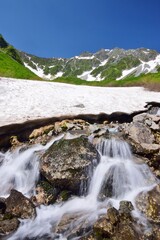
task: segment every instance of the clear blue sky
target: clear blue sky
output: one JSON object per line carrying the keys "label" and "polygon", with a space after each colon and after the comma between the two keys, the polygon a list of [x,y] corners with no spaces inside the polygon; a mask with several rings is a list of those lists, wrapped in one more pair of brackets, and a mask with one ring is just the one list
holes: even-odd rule
{"label": "clear blue sky", "polygon": [[126,49],[144,47],[154,49],[160,51],[160,0],[0,0],[0,32],[10,44],[14,45],[17,49],[43,57],[71,57],[79,54],[85,51],[89,51],[94,52],[102,48],[111,48],[118,47]]}

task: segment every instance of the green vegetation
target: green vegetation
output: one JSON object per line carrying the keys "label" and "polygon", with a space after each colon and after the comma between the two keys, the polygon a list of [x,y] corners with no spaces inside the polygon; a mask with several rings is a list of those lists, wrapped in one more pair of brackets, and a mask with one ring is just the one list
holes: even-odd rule
{"label": "green vegetation", "polygon": [[98,67],[100,63],[101,62],[97,59],[77,59],[73,58],[75,59],[70,59],[69,62],[68,60],[64,66],[64,72],[63,76],[65,77],[69,76],[76,77],[77,75],[81,75],[83,72],[87,71],[92,70],[93,67]]}
{"label": "green vegetation", "polygon": [[160,91],[160,73],[155,73],[153,74],[142,75],[138,77],[133,77],[127,78],[123,80],[115,81],[117,80],[112,80],[94,81],[88,81],[82,80],[78,78],[72,77],[64,77],[58,78],[52,81],[57,82],[66,83],[78,85],[98,86],[103,87],[117,87],[136,86],[143,86],[151,90],[158,91]]}
{"label": "green vegetation", "polygon": [[132,77],[127,78],[123,80],[117,81],[113,81],[115,82],[111,84],[114,86],[120,86],[118,87],[130,86],[142,86],[150,90],[156,91],[160,91],[160,72],[156,73],[152,73],[144,75],[146,74],[144,74],[137,77],[132,76]]}
{"label": "green vegetation", "polygon": [[[41,79],[24,66],[23,62],[27,63],[31,67],[36,70],[38,65],[43,70],[45,75],[52,74],[50,75],[54,76],[59,72],[63,72],[63,76],[52,81],[56,82],[60,82],[74,84],[78,85],[99,86],[140,86],[144,86],[152,90],[160,91],[160,65],[157,69],[158,73],[152,74],[142,75],[138,77],[131,76],[125,79],[117,81],[115,79],[121,76],[123,70],[132,68],[138,66],[141,62],[139,59],[146,61],[153,59],[157,56],[157,52],[153,50],[138,49],[134,51],[134,52],[130,50],[126,51],[122,49],[115,48],[111,53],[107,53],[104,49],[96,53],[93,58],[87,59],[81,58],[87,56],[92,56],[92,54],[87,52],[81,54],[79,58],[72,58],[68,59],[62,58],[43,58],[39,57],[16,50],[13,46],[9,45],[2,35],[0,35],[0,76],[4,77],[8,77],[26,79]],[[100,74],[100,76],[105,80],[101,81],[86,81],[78,78],[77,76],[81,75],[84,71],[92,71],[91,75],[95,77]],[[101,62],[107,59],[107,63],[101,67]],[[144,50],[149,52],[146,55],[144,52]]]}
{"label": "green vegetation", "polygon": [[33,73],[28,69],[16,61],[4,52],[0,50],[0,76],[3,77],[19,78],[22,79],[41,79]]}
{"label": "green vegetation", "polygon": [[96,77],[97,75],[101,73],[101,77],[107,79],[114,80],[122,75],[122,70],[129,69],[138,66],[140,64],[140,60],[131,55],[127,55],[129,56],[123,58],[120,60],[115,62],[114,59],[115,58],[110,58],[108,62],[103,66],[101,66],[95,69],[91,72],[92,75]]}
{"label": "green vegetation", "polygon": [[7,48],[3,49],[4,52],[11,57],[16,61],[22,65],[23,65],[23,62],[20,57],[16,49],[12,46],[8,46]]}
{"label": "green vegetation", "polygon": [[39,79],[39,80],[41,79],[29,70],[29,69],[25,67],[21,58],[18,51],[12,46],[8,44],[5,40],[1,34],[0,36],[0,77],[7,77],[25,79]]}

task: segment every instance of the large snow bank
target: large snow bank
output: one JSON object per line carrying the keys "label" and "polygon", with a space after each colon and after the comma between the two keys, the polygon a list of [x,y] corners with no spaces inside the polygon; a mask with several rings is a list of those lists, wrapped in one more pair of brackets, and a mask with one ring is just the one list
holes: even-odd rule
{"label": "large snow bank", "polygon": [[9,79],[0,79],[0,126],[6,125],[11,123],[20,122],[30,119],[34,119],[44,117],[49,117],[69,114],[74,115],[82,113],[88,113],[97,114],[101,112],[110,113],[117,111],[130,112],[143,109],[146,102],[153,101],[160,102],[160,93],[146,91],[142,88],[138,87],[112,88],[99,87],[77,86],[65,84],[36,81]]}

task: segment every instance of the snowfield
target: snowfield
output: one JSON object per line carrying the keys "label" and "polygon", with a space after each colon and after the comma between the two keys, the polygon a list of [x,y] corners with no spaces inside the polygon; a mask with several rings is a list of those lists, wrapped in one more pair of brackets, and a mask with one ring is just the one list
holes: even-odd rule
{"label": "snowfield", "polygon": [[79,86],[57,83],[12,79],[2,78],[0,81],[0,126],[1,126],[13,123],[22,122],[31,119],[46,117],[51,117],[63,115],[74,115],[82,113],[88,113],[97,114],[101,112],[110,113],[117,111],[121,111],[129,113],[135,111],[144,109],[146,102],[155,101],[160,103],[160,93],[146,91],[142,88],[138,87],[112,88],[99,87]]}

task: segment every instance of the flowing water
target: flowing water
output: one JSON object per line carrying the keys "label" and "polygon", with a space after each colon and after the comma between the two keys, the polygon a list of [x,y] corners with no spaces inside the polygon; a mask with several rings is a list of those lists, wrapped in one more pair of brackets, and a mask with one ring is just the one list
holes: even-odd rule
{"label": "flowing water", "polygon": [[[135,197],[142,191],[152,189],[157,183],[157,181],[147,165],[141,162],[135,161],[127,143],[120,140],[113,139],[102,141],[97,147],[101,157],[100,163],[95,168],[87,195],[73,198],[62,204],[57,204],[46,206],[42,205],[37,208],[37,214],[36,219],[22,220],[19,228],[13,235],[8,238],[12,240],[33,239],[76,239],[77,232],[80,231],[79,235],[85,234],[99,217],[107,212],[107,208],[113,206],[118,209],[120,201],[125,200],[131,201],[135,207]],[[37,151],[43,151],[49,147],[55,140],[55,139],[45,146],[37,145],[22,152],[19,149],[12,153],[8,152],[4,154],[0,153],[0,177],[1,181],[0,190],[0,196],[8,196],[10,189],[14,188],[28,196],[32,195],[39,176]],[[108,197],[105,191],[108,186],[110,190]],[[138,217],[139,215],[136,209],[135,211]]]}

